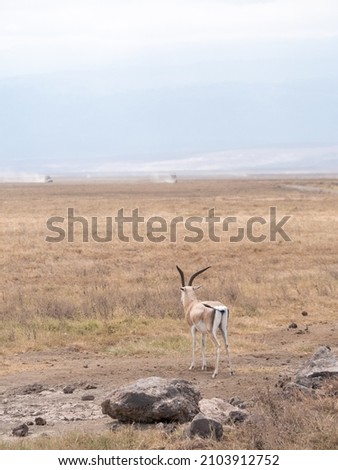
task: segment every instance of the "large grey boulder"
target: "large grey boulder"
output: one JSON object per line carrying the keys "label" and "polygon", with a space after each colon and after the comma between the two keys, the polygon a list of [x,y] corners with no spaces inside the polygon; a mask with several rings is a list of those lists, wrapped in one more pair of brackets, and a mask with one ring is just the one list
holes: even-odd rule
{"label": "large grey boulder", "polygon": [[327,378],[338,377],[338,358],[331,350],[329,346],[321,346],[314,354],[311,358],[307,360],[303,366],[297,371],[295,382],[300,385],[307,387],[315,387],[320,385],[321,380]]}
{"label": "large grey boulder", "polygon": [[199,403],[200,410],[203,415],[213,419],[223,424],[230,424],[238,422],[242,422],[250,415],[247,411],[231,404],[223,399],[217,398],[213,398],[211,399],[202,399]]}
{"label": "large grey boulder", "polygon": [[122,422],[154,423],[160,422],[177,422],[182,423],[190,421],[199,411],[198,403],[201,397],[199,391],[190,383],[184,380],[174,379],[170,380],[157,377],[148,377],[150,378],[141,379],[124,387],[113,390],[110,398],[106,400],[102,403],[102,412],[107,415]]}

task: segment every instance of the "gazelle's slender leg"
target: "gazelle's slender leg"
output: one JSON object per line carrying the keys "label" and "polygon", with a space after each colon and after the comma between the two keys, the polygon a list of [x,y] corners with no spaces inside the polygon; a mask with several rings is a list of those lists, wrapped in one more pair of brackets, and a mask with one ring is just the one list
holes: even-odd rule
{"label": "gazelle's slender leg", "polygon": [[202,337],[201,342],[202,360],[202,370],[206,370],[207,368],[206,357],[205,353],[206,345],[206,334],[202,334],[201,339]]}
{"label": "gazelle's slender leg", "polygon": [[195,326],[193,326],[191,327],[192,341],[192,360],[191,364],[189,368],[189,370],[192,370],[195,366],[195,359],[196,341],[196,330]]}
{"label": "gazelle's slender leg", "polygon": [[229,346],[228,343],[227,335],[222,329],[222,334],[224,341],[226,351],[228,359],[228,364],[229,370],[231,375],[233,375],[233,371],[230,356]]}
{"label": "gazelle's slender leg", "polygon": [[212,333],[210,336],[216,348],[216,358],[215,367],[214,371],[212,375],[212,378],[215,378],[218,374],[219,367],[220,351],[220,344],[217,339]]}
{"label": "gazelle's slender leg", "polygon": [[222,334],[224,341],[225,348],[228,358],[228,364],[229,370],[231,375],[233,375],[234,371],[232,369],[231,361],[230,357],[230,353],[228,341],[227,335],[225,334],[223,330],[222,329]]}

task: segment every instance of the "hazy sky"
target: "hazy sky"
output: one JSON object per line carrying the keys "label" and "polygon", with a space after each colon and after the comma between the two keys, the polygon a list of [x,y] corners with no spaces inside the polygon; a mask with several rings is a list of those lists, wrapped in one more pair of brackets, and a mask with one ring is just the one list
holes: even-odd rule
{"label": "hazy sky", "polygon": [[[225,168],[253,166],[255,162],[264,164],[274,158],[283,162],[298,155],[296,148],[301,148],[300,158],[307,160],[303,149],[316,149],[316,159],[320,147],[329,147],[330,158],[335,158],[332,150],[338,143],[338,0],[130,0],[0,0],[0,171],[25,171],[44,172],[125,170],[135,165],[149,169],[165,169],[166,164],[157,161],[182,160],[182,164],[205,165],[205,159],[209,157]],[[283,149],[266,156],[265,150],[252,154],[251,148]],[[314,156],[309,150],[309,161]]]}

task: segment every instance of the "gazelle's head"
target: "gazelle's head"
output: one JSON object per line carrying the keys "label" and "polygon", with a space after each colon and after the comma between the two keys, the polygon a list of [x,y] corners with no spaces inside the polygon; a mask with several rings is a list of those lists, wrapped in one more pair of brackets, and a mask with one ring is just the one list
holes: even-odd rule
{"label": "gazelle's head", "polygon": [[186,299],[192,300],[196,299],[196,296],[195,291],[201,287],[200,285],[196,286],[193,286],[192,284],[195,278],[199,275],[211,267],[209,266],[207,267],[199,271],[198,271],[191,276],[188,283],[186,285],[185,280],[185,279],[183,271],[176,265],[176,267],[180,275],[181,279],[182,286],[180,287],[181,291],[181,300],[183,304]]}

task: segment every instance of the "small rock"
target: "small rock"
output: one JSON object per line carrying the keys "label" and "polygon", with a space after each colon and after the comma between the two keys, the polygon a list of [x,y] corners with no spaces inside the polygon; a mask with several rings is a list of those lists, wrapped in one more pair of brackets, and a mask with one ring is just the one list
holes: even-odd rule
{"label": "small rock", "polygon": [[97,385],[93,384],[88,384],[83,388],[86,390],[96,389],[98,388]]}
{"label": "small rock", "polygon": [[223,435],[223,427],[221,423],[211,418],[206,417],[202,413],[198,413],[194,418],[190,424],[188,430],[188,434],[190,438],[197,436],[204,438],[213,438],[217,440],[221,439]]}
{"label": "small rock", "polygon": [[12,430],[12,435],[16,437],[25,437],[28,433],[28,428],[27,424],[24,423],[17,427]]}
{"label": "small rock", "polygon": [[21,388],[20,392],[25,395],[28,394],[37,394],[45,390],[45,388],[42,384],[36,383],[32,384],[30,384],[25,386]]}
{"label": "small rock", "polygon": [[308,316],[308,312],[304,310],[304,311],[301,312],[301,315],[304,316]]}
{"label": "small rock", "polygon": [[295,329],[299,326],[294,322],[293,321],[290,325],[289,323],[288,329]]}
{"label": "small rock", "polygon": [[28,425],[26,426],[33,426],[34,424],[34,422],[33,421],[29,421],[25,423]]}
{"label": "small rock", "polygon": [[51,389],[47,390],[44,390],[38,394],[41,396],[48,396],[55,392],[55,390]]}
{"label": "small rock", "polygon": [[81,398],[82,401],[93,401],[95,398],[95,396],[93,395],[83,395]]}
{"label": "small rock", "polygon": [[72,394],[75,390],[76,387],[71,385],[68,385],[63,388],[63,393],[68,394]]}
{"label": "small rock", "polygon": [[45,419],[41,417],[37,417],[36,419],[35,417],[35,424],[39,426],[43,426],[47,424],[46,420]]}
{"label": "small rock", "polygon": [[234,397],[232,397],[229,401],[230,404],[236,407],[236,406],[241,409],[245,409],[247,407],[247,403],[243,401],[243,400],[236,396]]}
{"label": "small rock", "polygon": [[300,335],[305,334],[305,331],[303,330],[299,330],[294,334]]}

